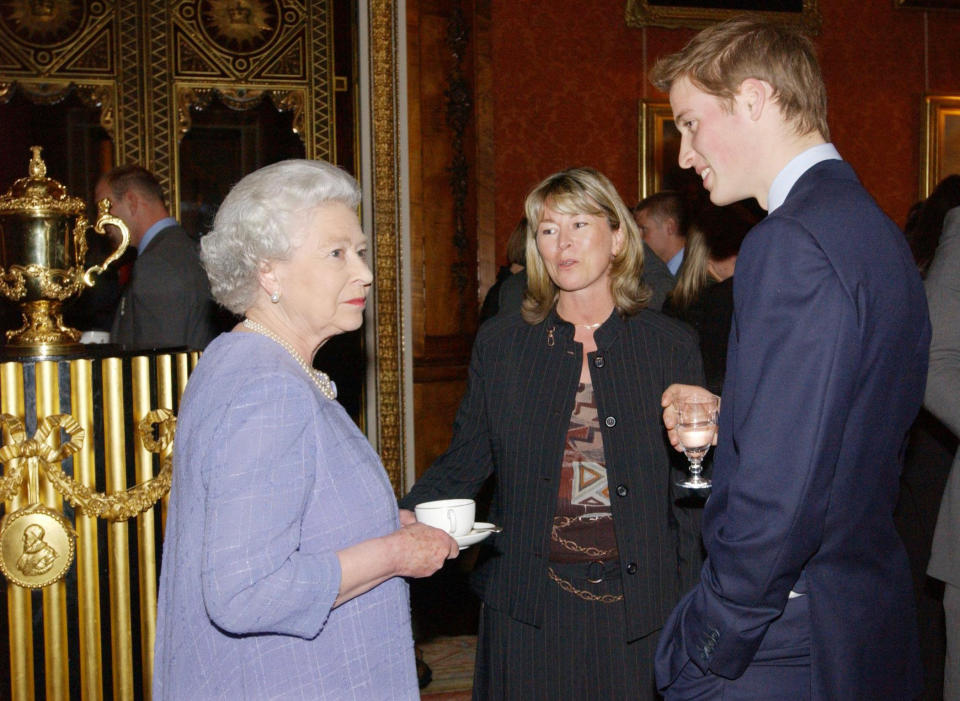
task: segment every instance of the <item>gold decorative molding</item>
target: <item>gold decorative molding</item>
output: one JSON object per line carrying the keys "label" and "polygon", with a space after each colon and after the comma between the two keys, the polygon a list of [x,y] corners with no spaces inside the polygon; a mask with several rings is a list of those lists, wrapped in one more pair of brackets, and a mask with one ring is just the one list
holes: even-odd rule
{"label": "gold decorative molding", "polygon": [[42,82],[27,80],[6,82],[0,81],[0,105],[9,102],[15,94],[21,94],[30,102],[41,105],[56,105],[74,94],[87,107],[100,108],[100,124],[110,138],[114,140],[116,95],[113,84],[108,82],[91,83],[87,82],[78,83],[71,80],[56,79]]}
{"label": "gold decorative molding", "polygon": [[120,4],[116,11],[117,36],[113,39],[116,43],[118,71],[116,78],[116,88],[118,100],[117,131],[114,140],[114,156],[116,164],[139,163],[149,168],[151,164],[147,158],[146,131],[149,112],[140,73],[141,67],[147,64],[144,30],[139,18],[141,11],[140,2],[128,2]]}
{"label": "gold decorative molding", "polygon": [[[310,84],[313,89],[308,93],[312,98],[309,109],[313,116],[311,133],[305,137],[305,142],[312,143],[314,156],[336,163],[336,127],[334,85],[334,25],[331,0],[309,0],[310,18],[308,24],[309,50],[312,62]],[[339,164],[351,170],[354,163]]]}
{"label": "gold decorative molding", "polygon": [[270,80],[282,79],[302,83],[308,78],[305,36],[310,17],[304,3],[291,0],[244,0],[240,2],[224,0],[177,0],[170,3],[172,27],[171,41],[177,61],[173,70],[179,78],[200,74],[210,76],[215,75],[223,82],[264,82],[264,73],[270,74]]}
{"label": "gold decorative molding", "polygon": [[[306,157],[336,161],[332,50],[331,0],[245,0],[239,8],[220,0],[177,0],[169,4],[170,20],[165,46],[170,46],[173,105],[172,124],[175,145],[189,131],[191,123],[190,107],[208,105],[215,96],[230,108],[242,110],[254,108],[267,96],[278,110],[292,112],[293,129],[303,143]],[[179,157],[174,152],[171,173],[171,200],[179,201],[178,181]],[[258,16],[271,26],[260,31],[256,26]],[[241,14],[229,25],[231,9]]]}
{"label": "gold decorative molding", "polygon": [[397,12],[394,0],[371,0],[369,6],[371,85],[372,180],[373,186],[372,200],[375,242],[375,346],[372,354],[377,360],[377,426],[379,454],[397,494],[405,492],[404,475],[405,453],[403,419],[404,396],[402,379],[404,323],[402,315],[402,281],[399,275],[402,259],[400,242],[399,159],[397,118],[398,68],[396,64]]}
{"label": "gold decorative molding", "polygon": [[197,18],[197,23],[205,38],[212,44],[230,54],[253,54],[262,50],[272,42],[280,30],[280,6],[276,0],[200,0],[195,5],[191,3],[188,7]]}
{"label": "gold decorative molding", "polygon": [[139,71],[144,87],[143,100],[147,109],[147,117],[139,128],[144,131],[144,160],[140,164],[150,169],[158,178],[168,193],[170,200],[175,202],[179,200],[178,181],[175,165],[175,151],[177,147],[175,106],[171,101],[172,59],[170,52],[170,38],[173,11],[168,0],[148,0],[141,19],[146,27],[146,36],[143,43],[148,70],[143,72],[140,66],[133,70]]}
{"label": "gold decorative molding", "polygon": [[[154,409],[137,423],[133,432],[144,449],[162,456],[162,467],[156,476],[121,492],[101,493],[65,474],[60,464],[83,447],[86,432],[71,414],[50,415],[41,420],[33,438],[27,438],[24,424],[18,417],[8,414],[0,414],[0,423],[11,440],[0,449],[0,460],[6,467],[6,473],[0,481],[0,500],[8,501],[18,493],[25,478],[34,479],[40,475],[30,474],[30,470],[39,470],[55,490],[86,515],[113,521],[125,521],[150,508],[169,491],[172,475],[171,453],[177,418],[170,409]],[[63,431],[70,439],[65,443],[55,447],[51,438]]]}
{"label": "gold decorative molding", "polygon": [[304,109],[306,89],[272,90],[259,89],[254,86],[232,86],[223,88],[180,84],[175,87],[177,110],[178,142],[190,130],[192,123],[191,108],[206,109],[217,96],[226,106],[234,110],[241,111],[256,108],[266,96],[278,111],[284,112],[288,111],[292,112],[292,131],[302,138],[306,129]]}
{"label": "gold decorative molding", "polygon": [[951,174],[960,172],[960,95],[926,95],[923,99],[923,104],[920,182],[920,199],[927,199],[943,178]]}
{"label": "gold decorative molding", "polygon": [[0,4],[0,45],[4,46],[5,71],[13,74],[53,76],[74,73],[108,76],[114,73],[114,54],[111,36],[116,30],[113,21],[112,3],[74,0],[8,0]]}

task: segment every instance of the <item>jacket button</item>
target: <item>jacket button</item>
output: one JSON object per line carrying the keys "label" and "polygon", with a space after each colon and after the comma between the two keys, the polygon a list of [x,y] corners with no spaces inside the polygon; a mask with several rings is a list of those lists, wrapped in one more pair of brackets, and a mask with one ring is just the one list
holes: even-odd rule
{"label": "jacket button", "polygon": [[594,359],[594,363],[595,367],[600,368],[604,367],[604,359],[602,355],[597,355]]}
{"label": "jacket button", "polygon": [[607,416],[605,420],[605,425],[612,428],[616,425],[616,421],[615,417],[611,416]]}
{"label": "jacket button", "polygon": [[616,492],[618,496],[622,497],[626,497],[629,491],[626,485],[621,484],[616,487]]}
{"label": "jacket button", "polygon": [[638,567],[636,563],[631,562],[626,565],[626,570],[628,574],[633,575],[638,571]]}

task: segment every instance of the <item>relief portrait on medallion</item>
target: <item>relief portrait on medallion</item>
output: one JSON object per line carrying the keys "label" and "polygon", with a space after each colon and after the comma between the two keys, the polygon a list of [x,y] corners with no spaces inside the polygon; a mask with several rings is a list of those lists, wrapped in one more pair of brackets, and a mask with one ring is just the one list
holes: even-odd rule
{"label": "relief portrait on medallion", "polygon": [[5,516],[0,527],[0,573],[13,584],[29,588],[43,588],[61,579],[70,567],[75,555],[74,539],[76,535],[72,527],[63,514],[38,504],[33,504]]}
{"label": "relief portrait on medallion", "polygon": [[44,540],[45,532],[44,527],[34,523],[25,528],[23,534],[23,548],[22,553],[18,559],[16,565],[19,571],[25,576],[31,577],[42,575],[50,570],[57,558],[57,552]]}

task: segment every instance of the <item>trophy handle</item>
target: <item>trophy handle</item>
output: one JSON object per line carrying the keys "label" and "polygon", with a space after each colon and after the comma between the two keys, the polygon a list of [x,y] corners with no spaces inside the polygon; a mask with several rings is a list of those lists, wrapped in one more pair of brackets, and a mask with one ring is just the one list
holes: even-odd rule
{"label": "trophy handle", "polygon": [[119,218],[109,214],[109,210],[111,205],[109,199],[105,198],[98,203],[98,217],[93,227],[94,231],[102,235],[105,234],[104,225],[114,225],[121,231],[122,239],[116,250],[100,265],[93,265],[83,273],[83,283],[89,287],[93,286],[93,276],[102,273],[108,266],[119,258],[125,252],[130,240],[129,230],[123,221]]}

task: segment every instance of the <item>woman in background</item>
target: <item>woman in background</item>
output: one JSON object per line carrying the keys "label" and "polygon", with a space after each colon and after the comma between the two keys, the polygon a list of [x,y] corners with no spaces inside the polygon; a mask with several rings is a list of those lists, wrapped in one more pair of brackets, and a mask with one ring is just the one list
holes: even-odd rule
{"label": "woman in background", "polygon": [[[911,428],[900,483],[900,495],[894,516],[909,557],[913,576],[924,669],[924,699],[960,700],[960,569],[955,553],[960,530],[960,453],[957,448],[960,431],[960,407],[958,389],[960,366],[960,261],[960,174],[951,174],[942,179],[927,198],[915,204],[908,213],[905,233],[925,285],[932,330],[929,367],[924,405]],[[931,577],[946,583],[943,589],[933,583]]]}
{"label": "woman in background", "polygon": [[693,216],[687,238],[684,262],[676,285],[664,306],[664,312],[691,324],[698,333],[707,389],[720,396],[726,368],[726,357],[733,312],[733,277],[740,243],[760,217],[739,203],[722,207],[707,203]]}
{"label": "woman in background", "polygon": [[508,264],[502,267],[498,272],[496,281],[489,289],[480,310],[479,321],[481,323],[495,315],[502,309],[508,312],[520,309],[526,284],[526,277],[524,273],[525,261],[525,240],[527,225],[526,218],[522,216],[508,238],[506,252]]}
{"label": "woman in background", "polygon": [[159,596],[153,693],[156,699],[419,699],[405,577],[428,576],[459,551],[455,541],[444,532],[416,523],[401,527],[392,487],[375,452],[338,402],[333,382],[310,365],[315,351],[332,336],[360,328],[372,276],[366,262],[367,242],[355,213],[361,196],[354,178],[323,161],[290,160],[267,166],[245,177],[230,192],[217,213],[213,231],[202,240],[202,257],[216,301],[246,319],[208,346],[189,381],[180,407],[174,455],[175,470],[166,524]]}
{"label": "woman in background", "polygon": [[467,390],[456,417],[453,442],[400,503],[406,509],[436,498],[473,497],[491,473],[496,481],[491,517],[504,529],[480,570],[482,607],[473,693],[474,699],[655,699],[651,666],[658,630],[683,591],[692,585],[701,565],[697,517],[677,504],[674,483],[682,473],[672,469],[672,454],[660,422],[662,392],[670,383],[703,376],[694,336],[675,321],[644,308],[649,292],[642,283],[643,247],[635,221],[608,179],[593,169],[577,168],[551,175],[526,197],[526,253],[528,284],[522,314],[499,315],[481,326],[474,347]]}
{"label": "woman in background", "polygon": [[[945,217],[944,229],[927,272],[925,283],[932,328],[929,369],[924,404],[956,437],[960,437],[960,205],[950,210]],[[957,556],[957,544],[960,539],[960,449],[955,455],[939,509],[927,573],[944,583],[943,606],[946,623],[946,642],[943,697],[946,701],[960,701],[960,563]]]}
{"label": "woman in background", "polygon": [[946,214],[955,207],[960,206],[960,174],[951,174],[941,180],[926,199],[915,204],[908,215],[905,231],[915,261],[920,272],[924,277],[937,249],[939,241],[943,231]]}

